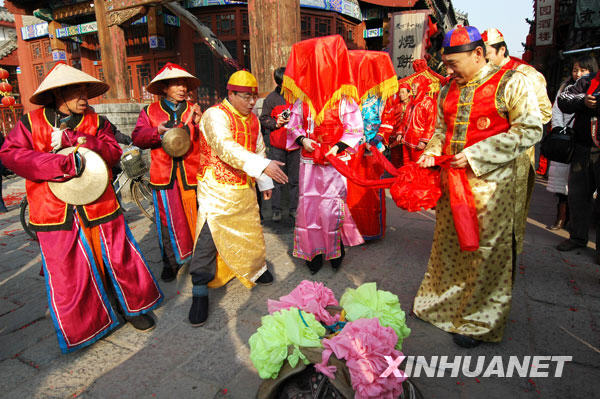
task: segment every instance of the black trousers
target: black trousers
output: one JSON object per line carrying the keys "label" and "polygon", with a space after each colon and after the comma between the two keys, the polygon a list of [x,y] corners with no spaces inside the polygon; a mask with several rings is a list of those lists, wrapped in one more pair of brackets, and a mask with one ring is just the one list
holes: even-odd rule
{"label": "black trousers", "polygon": [[[161,235],[160,239],[161,239],[163,250],[163,260],[171,266],[175,271],[179,267],[172,245],[173,245],[170,238],[167,226],[161,223],[161,230],[160,228]],[[160,221],[157,222],[160,223]]]}
{"label": "black trousers", "polygon": [[283,189],[289,189],[289,211],[295,211],[297,207],[299,196],[299,177],[300,155],[300,150],[296,150],[289,152],[282,149],[272,147],[269,152],[269,157],[274,160],[280,161],[286,164],[282,168],[289,178],[288,184],[281,184],[274,181],[274,187],[272,195],[272,209],[281,211],[281,199]]}
{"label": "black trousers", "polygon": [[216,262],[217,250],[213,240],[211,231],[207,222],[205,222],[202,228],[195,246],[194,254],[190,263],[189,271],[192,277],[192,281],[193,285],[206,285],[215,277],[216,269]]}
{"label": "black trousers", "polygon": [[600,251],[600,233],[598,230],[598,219],[595,212],[596,202],[593,198],[593,194],[600,186],[600,149],[576,145],[571,163],[568,182],[568,203],[570,215],[570,222],[569,227],[570,239],[582,245],[587,245],[589,228],[593,224],[597,229],[596,239],[597,251]]}

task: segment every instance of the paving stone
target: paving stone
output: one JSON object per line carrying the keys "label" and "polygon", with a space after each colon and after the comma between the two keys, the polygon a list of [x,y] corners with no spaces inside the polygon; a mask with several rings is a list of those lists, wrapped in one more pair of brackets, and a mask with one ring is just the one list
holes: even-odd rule
{"label": "paving stone", "polygon": [[212,398],[220,392],[222,388],[217,384],[197,377],[191,377],[184,374],[181,370],[177,369],[175,371],[167,375],[162,379],[151,385],[145,396],[145,397],[161,399],[182,398],[180,399],[195,398],[201,399],[206,398]]}
{"label": "paving stone", "polygon": [[4,315],[17,309],[22,306],[21,304],[17,304],[11,301],[4,299],[0,298],[0,317],[4,316]]}
{"label": "paving stone", "polygon": [[3,378],[0,378],[0,392],[6,393],[31,379],[35,377],[38,373],[36,369],[16,359],[7,359],[0,362],[0,374]]}

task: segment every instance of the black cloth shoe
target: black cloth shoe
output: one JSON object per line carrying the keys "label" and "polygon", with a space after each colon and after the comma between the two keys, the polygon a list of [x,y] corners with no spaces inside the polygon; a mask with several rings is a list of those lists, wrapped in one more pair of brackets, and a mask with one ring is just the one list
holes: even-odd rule
{"label": "black cloth shoe", "polygon": [[482,341],[473,338],[465,335],[459,334],[454,334],[453,337],[453,342],[457,345],[464,348],[472,348],[477,346],[481,344]]}
{"label": "black cloth shoe", "polygon": [[316,255],[313,259],[309,261],[307,259],[306,263],[312,275],[316,274],[321,268],[323,264],[323,258],[322,254],[318,254],[320,255]]}
{"label": "black cloth shoe", "polygon": [[269,285],[272,284],[274,279],[273,276],[269,271],[270,270],[266,270],[256,281],[257,284],[265,285]]}
{"label": "black cloth shoe", "polygon": [[163,269],[161,275],[161,279],[165,282],[170,282],[176,279],[177,273],[173,268],[171,265],[164,261],[163,265]]}
{"label": "black cloth shoe", "polygon": [[208,296],[193,296],[193,301],[189,313],[189,321],[193,327],[198,327],[204,324],[207,319],[208,315]]}
{"label": "black cloth shoe", "polygon": [[579,248],[584,248],[585,246],[578,243],[570,239],[568,239],[561,242],[561,243],[556,246],[556,249],[560,251],[570,251]]}
{"label": "black cloth shoe", "polygon": [[342,261],[345,256],[345,251],[344,246],[342,242],[340,242],[341,248],[341,256],[330,260],[332,268],[335,270],[338,270],[342,263]]}
{"label": "black cloth shoe", "polygon": [[125,318],[135,329],[146,332],[150,331],[155,328],[155,321],[150,315],[146,314],[135,316],[125,316]]}

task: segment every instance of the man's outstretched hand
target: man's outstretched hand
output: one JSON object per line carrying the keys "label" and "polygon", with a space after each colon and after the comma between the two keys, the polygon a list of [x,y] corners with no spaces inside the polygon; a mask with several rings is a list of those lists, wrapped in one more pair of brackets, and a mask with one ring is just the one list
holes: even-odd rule
{"label": "man's outstretched hand", "polygon": [[281,170],[280,166],[286,165],[284,163],[279,161],[271,160],[267,167],[264,169],[263,173],[270,177],[275,181],[281,184],[285,184],[288,183],[288,178],[286,174]]}

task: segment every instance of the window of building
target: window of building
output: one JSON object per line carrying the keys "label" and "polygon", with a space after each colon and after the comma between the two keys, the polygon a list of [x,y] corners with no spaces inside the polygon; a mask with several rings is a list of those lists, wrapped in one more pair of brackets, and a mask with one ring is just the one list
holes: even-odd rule
{"label": "window of building", "polygon": [[51,57],[52,53],[52,50],[49,38],[42,41],[42,43],[43,55],[47,57]]}
{"label": "window of building", "polygon": [[241,13],[242,27],[242,33],[245,34],[249,34],[249,23],[248,14],[247,12],[243,12]]}
{"label": "window of building", "polygon": [[40,45],[40,42],[32,42],[31,45],[32,59],[34,60],[41,59],[42,57]]}
{"label": "window of building", "polygon": [[246,40],[245,39],[242,43],[243,60],[244,64],[243,67],[249,70],[251,69],[251,59],[250,42]]}
{"label": "window of building", "polygon": [[43,80],[45,75],[44,71],[44,67],[43,64],[36,64],[38,65],[34,65],[35,74],[38,86]]}
{"label": "window of building", "polygon": [[236,36],[235,17],[235,13],[229,13],[225,14],[216,15],[216,31],[217,36]]}
{"label": "window of building", "polygon": [[214,31],[214,28],[212,22],[212,15],[202,15],[198,17],[198,18],[201,23],[205,25],[210,29]]}
{"label": "window of building", "polygon": [[238,59],[237,48],[237,43],[234,39],[233,41],[224,41],[223,43],[228,50],[232,57],[233,58],[237,60]]}
{"label": "window of building", "polygon": [[149,83],[151,79],[151,68],[149,63],[140,64],[136,65],[137,81],[139,89],[140,88],[142,100],[150,101],[153,99],[153,95],[146,90],[146,88]]}
{"label": "window of building", "polygon": [[306,15],[302,15],[304,16],[301,16],[301,34],[303,39],[312,37],[311,21],[311,17]]}
{"label": "window of building", "polygon": [[319,17],[315,18],[315,27],[316,35],[319,36],[325,36],[330,35],[331,27],[331,20],[328,18],[317,18]]}
{"label": "window of building", "polygon": [[148,41],[148,32],[146,24],[141,24],[137,25],[133,25],[128,27],[125,31],[126,52],[128,56],[140,55],[148,53],[150,51]]}
{"label": "window of building", "polygon": [[72,59],[71,63],[73,67],[78,69],[81,70],[81,63],[80,59]]}

